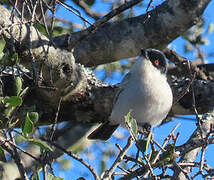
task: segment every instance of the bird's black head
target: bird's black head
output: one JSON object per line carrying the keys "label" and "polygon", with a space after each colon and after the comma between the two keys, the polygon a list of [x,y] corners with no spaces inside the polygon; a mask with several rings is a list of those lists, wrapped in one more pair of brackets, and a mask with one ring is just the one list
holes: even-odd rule
{"label": "bird's black head", "polygon": [[167,72],[167,67],[166,58],[164,54],[160,51],[155,49],[141,49],[142,56],[146,57],[145,58],[150,60],[154,67],[155,67],[161,71],[159,72],[166,74]]}

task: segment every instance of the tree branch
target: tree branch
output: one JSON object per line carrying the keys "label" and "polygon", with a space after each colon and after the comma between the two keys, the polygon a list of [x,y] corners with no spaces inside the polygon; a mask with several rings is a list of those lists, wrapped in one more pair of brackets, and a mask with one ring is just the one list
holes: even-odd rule
{"label": "tree branch", "polygon": [[[182,163],[187,162],[194,162],[198,154],[201,150],[204,145],[208,145],[210,143],[214,143],[214,142],[213,138],[209,138],[209,132],[210,134],[212,130],[211,127],[213,127],[214,121],[214,109],[211,109],[209,112],[203,115],[202,119],[199,120],[200,125],[198,125],[198,127],[186,143],[180,146],[176,147],[176,151],[179,151],[181,154],[181,159],[178,161]],[[174,171],[173,179],[185,179],[185,176],[179,169],[175,168],[175,173]],[[188,173],[190,173],[192,167],[190,166],[188,166],[183,169],[184,170]]]}
{"label": "tree branch", "polygon": [[[81,41],[74,49],[74,56],[76,61],[87,66],[94,66],[107,63],[114,61],[139,55],[141,48],[153,48],[164,49],[167,45],[194,25],[199,21],[210,0],[200,0],[196,1],[192,0],[187,1],[183,0],[168,0],[149,12],[150,17],[148,18],[147,14],[143,14],[139,16],[125,19],[124,20],[105,24],[101,26],[94,32]],[[63,35],[55,38],[54,42],[59,46],[70,51],[73,43],[77,37],[84,33],[84,30],[70,35]]]}

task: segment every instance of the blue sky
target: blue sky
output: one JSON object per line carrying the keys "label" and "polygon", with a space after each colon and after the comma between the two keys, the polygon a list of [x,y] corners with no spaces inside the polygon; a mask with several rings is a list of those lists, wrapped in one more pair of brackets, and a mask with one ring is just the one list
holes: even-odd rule
{"label": "blue sky", "polygon": [[[180,136],[179,136],[177,145],[183,144],[189,137],[196,128],[195,121],[191,121],[182,119],[176,119],[160,127],[156,127],[153,132],[156,140],[161,143],[164,139],[175,126],[179,121],[180,125],[176,132],[180,132]],[[113,137],[110,140],[111,143],[107,142],[108,143],[96,143],[92,147],[92,149],[86,149],[84,153],[81,153],[81,157],[87,161],[98,170],[99,165],[98,163],[100,156],[101,158],[101,153],[98,149],[99,146],[105,149],[106,148],[113,145],[112,149],[115,143],[119,143],[122,147],[124,145],[124,141],[120,141]],[[59,166],[56,164],[53,166],[56,167],[56,172],[55,170],[56,175],[63,177],[66,179],[74,179],[80,177],[81,175],[87,177],[87,179],[93,179],[90,173],[81,164],[76,161],[71,159],[72,165],[72,169],[64,171],[59,171]],[[178,38],[170,44],[170,47],[175,48],[178,53],[190,59],[194,59],[195,55],[192,53],[184,54],[184,47],[183,49],[184,42],[182,38]],[[64,18],[68,20],[73,22],[80,23],[80,19],[73,14],[61,7],[57,13],[58,17]],[[214,2],[212,1],[209,5],[205,12],[203,16],[206,20],[206,28],[210,22],[214,22],[214,15],[213,11],[214,7]],[[205,160],[206,158],[208,164],[212,165],[214,168],[214,160],[213,155],[214,149],[214,145],[211,145],[208,149],[206,153]],[[205,53],[214,52],[214,48],[213,44],[214,40],[214,36],[213,33],[207,35],[210,42],[210,44],[202,47]],[[92,7],[97,11],[101,10],[108,12],[109,7],[110,7],[108,3],[104,3],[100,0],[97,0],[95,5]],[[108,83],[116,83],[121,81],[122,77],[118,72],[111,78],[107,79]],[[77,9],[81,11],[83,17],[92,23],[94,22],[93,19],[89,18],[79,9]],[[87,156],[92,150],[96,156],[91,159]],[[76,6],[69,1],[68,1],[69,5]],[[124,129],[120,128],[119,131],[123,131],[127,134]],[[209,61],[213,63],[212,58],[208,58]],[[98,72],[97,77],[102,76]],[[191,118],[194,118],[194,116],[187,116]],[[129,152],[131,153],[135,150],[133,149]],[[107,163],[109,167],[112,163]],[[64,158],[68,158],[65,154]],[[160,3],[163,1],[157,1]],[[86,176],[87,173],[90,176]],[[199,176],[198,179],[202,179]],[[139,10],[138,8],[139,13],[141,13]],[[109,162],[113,159],[109,160]],[[98,161],[95,160],[98,159]]]}

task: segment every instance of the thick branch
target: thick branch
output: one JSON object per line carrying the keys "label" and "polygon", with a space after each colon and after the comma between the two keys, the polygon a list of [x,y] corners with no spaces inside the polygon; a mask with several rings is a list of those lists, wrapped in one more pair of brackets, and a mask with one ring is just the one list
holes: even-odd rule
{"label": "thick branch", "polygon": [[[150,17],[144,14],[136,17],[125,19],[121,21],[110,23],[106,23],[100,27],[77,45],[74,50],[74,56],[76,61],[87,66],[95,66],[99,64],[107,63],[125,58],[133,57],[139,55],[141,48],[156,48],[163,49],[171,42],[199,21],[210,0],[191,0],[187,1],[183,0],[168,0],[158,6],[153,10],[149,12]],[[70,36],[63,36],[57,37],[55,43],[61,47],[67,49],[71,46],[76,37],[85,31],[79,32]]]}
{"label": "thick branch", "polygon": [[[63,99],[58,121],[69,121],[71,120],[81,122],[99,122],[107,120],[111,111],[112,103],[117,88],[114,86],[107,85],[97,80],[92,73],[80,65],[75,63],[71,52],[54,47],[47,38],[39,34],[39,32],[27,22],[20,24],[17,18],[13,24],[10,19],[10,14],[5,8],[0,7],[1,12],[0,17],[1,32],[2,36],[9,41],[14,38],[16,49],[20,55],[22,64],[31,66],[33,56],[37,62],[43,61],[45,67],[43,70],[43,78],[46,85],[55,87],[56,91],[51,91],[46,89],[36,88],[32,89],[24,102],[26,106],[20,108],[21,112],[26,112],[25,107],[35,104],[38,111],[41,115],[39,124],[49,124],[53,122],[55,116],[56,108],[59,99],[63,96]],[[131,51],[132,57],[138,50],[138,45],[145,48],[141,43],[148,42],[153,44],[153,46],[158,47],[158,39],[166,43],[165,39],[168,43],[168,38],[162,37],[160,30],[158,33],[160,37],[154,36],[151,41],[145,39],[142,41],[141,36],[134,38],[138,31],[142,33],[141,35],[146,35],[145,32],[150,33],[148,28],[152,29],[151,32],[155,33],[157,29],[156,26],[160,24],[159,29],[164,28],[164,19],[160,22],[160,17],[169,16],[168,20],[173,16],[176,21],[184,15],[177,16],[174,11],[182,5],[191,1],[177,1],[176,5],[171,1],[167,1],[150,13],[151,17],[144,22],[141,16],[114,23],[106,24],[80,43],[77,48],[81,46],[82,43],[91,38],[91,43],[95,42],[94,47],[92,43],[91,46],[95,49],[90,53],[96,52],[96,41],[92,37],[103,37],[104,41],[102,44],[114,44],[114,48],[110,51],[105,48],[107,54],[110,53],[111,57],[117,50],[116,45],[116,41],[119,49],[129,44],[125,49],[133,48],[129,43],[124,43],[124,37],[126,30],[124,23],[132,28],[131,34],[126,34],[127,42],[131,39],[135,46]],[[194,84],[197,108],[199,112],[207,112],[209,107],[213,105],[213,81],[206,81],[196,80]],[[173,31],[178,36],[180,26],[183,28],[192,25],[190,20],[200,16],[209,1],[204,2],[192,3],[187,12],[191,14],[191,18],[185,18],[180,23],[177,31]],[[193,114],[191,93],[187,93],[179,102],[172,107],[172,114]],[[190,80],[179,77],[177,78],[170,78],[170,83],[172,87],[175,99],[181,90],[187,86]],[[103,32],[110,27],[113,28],[110,36],[100,36],[99,33]],[[53,84],[50,82],[50,72],[48,67],[52,66]],[[99,59],[102,61],[102,55],[99,58],[93,57],[94,62]],[[120,27],[120,31],[114,31],[114,27]],[[87,53],[87,47],[79,53]],[[112,38],[115,35],[112,41],[107,41],[106,37]],[[169,15],[169,7],[174,8]],[[122,54],[128,52],[121,50]],[[26,82],[27,86],[33,86]],[[90,59],[89,55],[85,60]],[[177,9],[177,13],[182,9]],[[165,32],[169,33],[166,28]],[[157,12],[160,13],[157,17]],[[198,14],[193,14],[198,11]],[[3,91],[9,91],[7,89]]]}
{"label": "thick branch", "polygon": [[[208,143],[213,144],[213,138],[209,139],[209,135],[211,128],[212,126],[213,128],[214,120],[214,111],[212,108],[208,113],[204,114],[201,120],[199,121],[200,125],[195,131],[186,143],[180,146],[177,146],[176,149],[177,151],[181,152],[181,160],[180,158],[179,162],[194,162],[196,158],[202,147],[205,147],[209,145],[210,144]],[[175,168],[173,179],[180,180],[186,179],[184,174],[178,169]],[[189,167],[185,167],[184,170],[189,174],[191,170],[192,167],[191,166]]]}

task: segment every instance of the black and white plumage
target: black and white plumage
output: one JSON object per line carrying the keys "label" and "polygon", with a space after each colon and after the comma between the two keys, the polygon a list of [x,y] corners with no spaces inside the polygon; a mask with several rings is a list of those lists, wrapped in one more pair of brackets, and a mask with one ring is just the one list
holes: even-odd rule
{"label": "black and white plumage", "polygon": [[90,139],[95,139],[106,140],[109,138],[119,125],[125,125],[124,116],[130,111],[133,118],[135,118],[139,126],[143,126],[144,124],[148,124],[152,127],[159,125],[166,116],[171,108],[173,99],[172,92],[166,78],[167,66],[166,59],[164,55],[161,51],[154,49],[141,49],[142,54],[131,68],[129,73],[124,77],[120,85],[119,84],[120,90],[116,96],[114,105],[110,116],[108,121],[102,124],[96,129],[87,137]]}

